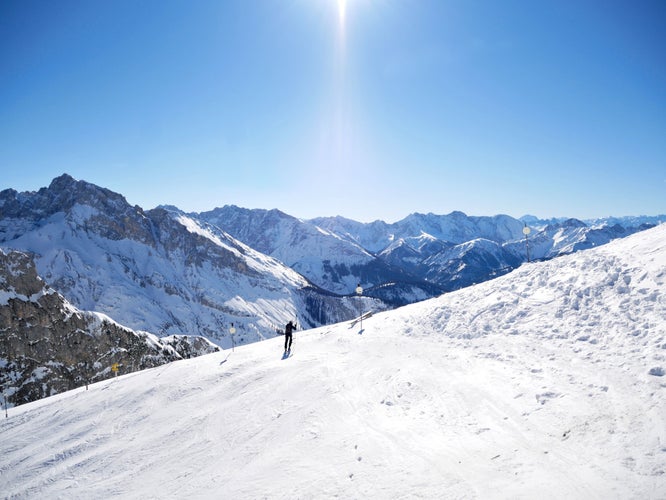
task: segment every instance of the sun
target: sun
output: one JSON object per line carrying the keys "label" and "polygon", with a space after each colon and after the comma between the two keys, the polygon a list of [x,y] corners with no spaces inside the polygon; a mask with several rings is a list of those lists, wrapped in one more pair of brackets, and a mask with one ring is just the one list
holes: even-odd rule
{"label": "sun", "polygon": [[339,21],[340,27],[344,29],[345,24],[346,12],[346,8],[347,0],[337,0],[338,14]]}

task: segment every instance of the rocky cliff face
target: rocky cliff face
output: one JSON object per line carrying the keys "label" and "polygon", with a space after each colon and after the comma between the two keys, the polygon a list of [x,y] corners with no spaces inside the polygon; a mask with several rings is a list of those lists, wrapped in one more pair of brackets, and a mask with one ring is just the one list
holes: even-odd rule
{"label": "rocky cliff face", "polygon": [[19,252],[7,252],[0,250],[0,386],[10,405],[19,405],[114,376],[113,366],[121,374],[152,367],[183,358],[215,351],[217,347],[202,339],[183,342],[177,339],[169,343],[162,342],[156,336],[143,332],[135,332],[116,323],[105,315],[77,310],[60,295],[46,285],[37,274],[34,262],[29,255]]}

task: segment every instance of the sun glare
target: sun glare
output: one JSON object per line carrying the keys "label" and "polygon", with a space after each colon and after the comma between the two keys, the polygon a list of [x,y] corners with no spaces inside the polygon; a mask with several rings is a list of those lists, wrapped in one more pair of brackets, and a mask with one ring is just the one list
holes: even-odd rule
{"label": "sun glare", "polygon": [[341,29],[344,29],[345,24],[346,10],[346,6],[347,0],[337,0],[338,12],[339,22]]}

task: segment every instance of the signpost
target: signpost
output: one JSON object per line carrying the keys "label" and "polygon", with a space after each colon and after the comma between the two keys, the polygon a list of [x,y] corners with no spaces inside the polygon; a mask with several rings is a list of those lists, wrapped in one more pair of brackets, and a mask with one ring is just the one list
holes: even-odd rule
{"label": "signpost", "polygon": [[362,308],[362,303],[361,298],[363,291],[363,289],[359,283],[355,291],[356,291],[357,294],[359,298],[359,305],[360,327],[361,331],[363,331],[362,322],[363,317]]}
{"label": "signpost", "polygon": [[117,377],[119,369],[119,363],[113,363],[111,367],[111,371],[114,372],[115,376]]}
{"label": "signpost", "polygon": [[231,336],[232,346],[232,352],[234,352],[235,346],[234,333],[235,335],[236,330],[233,323],[231,323],[231,326],[229,330]]}
{"label": "signpost", "polygon": [[526,249],[527,257],[527,261],[529,264],[530,260],[529,252],[528,237],[529,233],[530,235],[531,230],[526,224],[525,225],[522,231],[525,236]]}

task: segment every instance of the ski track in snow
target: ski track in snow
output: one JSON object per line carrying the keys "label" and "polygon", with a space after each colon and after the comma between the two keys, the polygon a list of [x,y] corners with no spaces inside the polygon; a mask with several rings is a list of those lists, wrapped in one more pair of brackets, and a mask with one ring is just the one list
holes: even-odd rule
{"label": "ski track in snow", "polygon": [[363,331],[346,323],[295,333],[293,355],[282,360],[282,339],[275,339],[120,377],[9,410],[9,418],[0,421],[0,481],[6,498],[334,498],[666,498],[666,265],[666,229],[664,225],[603,247],[542,263],[530,264],[493,281],[363,320]]}

